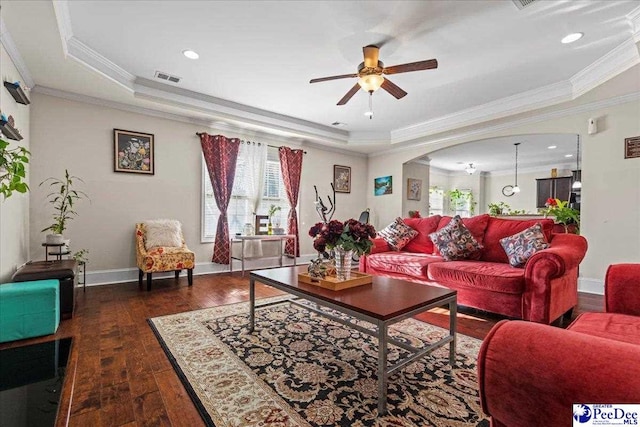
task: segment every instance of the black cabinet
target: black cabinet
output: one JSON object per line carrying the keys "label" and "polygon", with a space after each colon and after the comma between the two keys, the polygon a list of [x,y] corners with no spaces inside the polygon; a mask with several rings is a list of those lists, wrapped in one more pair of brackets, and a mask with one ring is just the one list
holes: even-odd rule
{"label": "black cabinet", "polygon": [[556,198],[563,201],[569,201],[571,194],[571,188],[573,179],[570,175],[566,177],[550,178],[536,179],[537,183],[537,208],[544,208],[548,198]]}

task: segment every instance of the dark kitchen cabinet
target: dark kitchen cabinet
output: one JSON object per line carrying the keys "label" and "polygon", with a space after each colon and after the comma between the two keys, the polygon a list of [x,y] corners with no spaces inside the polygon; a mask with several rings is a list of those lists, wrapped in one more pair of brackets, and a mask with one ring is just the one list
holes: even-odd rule
{"label": "dark kitchen cabinet", "polygon": [[570,198],[572,182],[573,180],[571,176],[565,177],[536,179],[537,183],[537,208],[544,208],[548,198],[556,198],[563,201],[568,201]]}

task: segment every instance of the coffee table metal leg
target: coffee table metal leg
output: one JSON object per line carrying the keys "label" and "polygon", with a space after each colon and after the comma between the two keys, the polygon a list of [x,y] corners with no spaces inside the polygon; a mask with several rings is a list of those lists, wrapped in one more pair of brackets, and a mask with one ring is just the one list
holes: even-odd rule
{"label": "coffee table metal leg", "polygon": [[379,343],[378,360],[378,412],[379,416],[386,414],[387,410],[387,331],[387,324],[384,322],[378,322],[378,339]]}
{"label": "coffee table metal leg", "polygon": [[451,366],[454,367],[456,359],[456,342],[457,318],[457,301],[458,300],[454,299],[449,302],[450,320],[450,334],[453,338],[449,345],[449,361]]}
{"label": "coffee table metal leg", "polygon": [[249,288],[250,294],[250,306],[249,327],[249,332],[253,332],[254,330],[255,318],[255,279],[251,277],[250,280]]}

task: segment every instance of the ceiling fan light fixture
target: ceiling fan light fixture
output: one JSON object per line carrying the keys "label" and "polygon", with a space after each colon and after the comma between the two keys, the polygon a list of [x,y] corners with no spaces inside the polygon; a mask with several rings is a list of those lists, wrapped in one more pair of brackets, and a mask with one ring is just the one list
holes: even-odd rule
{"label": "ceiling fan light fixture", "polygon": [[384,81],[384,77],[380,75],[374,74],[369,75],[361,76],[358,82],[361,88],[368,92],[372,92],[378,90],[382,85]]}

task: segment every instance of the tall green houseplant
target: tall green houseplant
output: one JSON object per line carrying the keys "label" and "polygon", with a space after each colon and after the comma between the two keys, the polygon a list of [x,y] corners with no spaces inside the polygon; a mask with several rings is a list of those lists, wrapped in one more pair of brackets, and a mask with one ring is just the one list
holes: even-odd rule
{"label": "tall green houseplant", "polygon": [[24,180],[26,179],[26,165],[28,165],[30,152],[26,148],[19,146],[15,148],[9,149],[10,143],[0,138],[0,192],[5,200],[10,197],[14,191],[21,193],[25,193],[30,189]]}
{"label": "tall green houseplant", "polygon": [[[53,178],[48,178],[40,183],[40,186],[48,184],[53,191],[47,195],[47,200],[53,207],[54,211],[52,223],[41,231],[50,231],[55,235],[62,235],[66,229],[68,222],[78,215],[75,209],[75,204],[82,199],[90,199],[85,192],[74,189],[74,182],[79,181],[85,183],[79,177],[72,175],[65,168],[65,175],[63,179]],[[47,239],[51,242],[51,238]]]}

